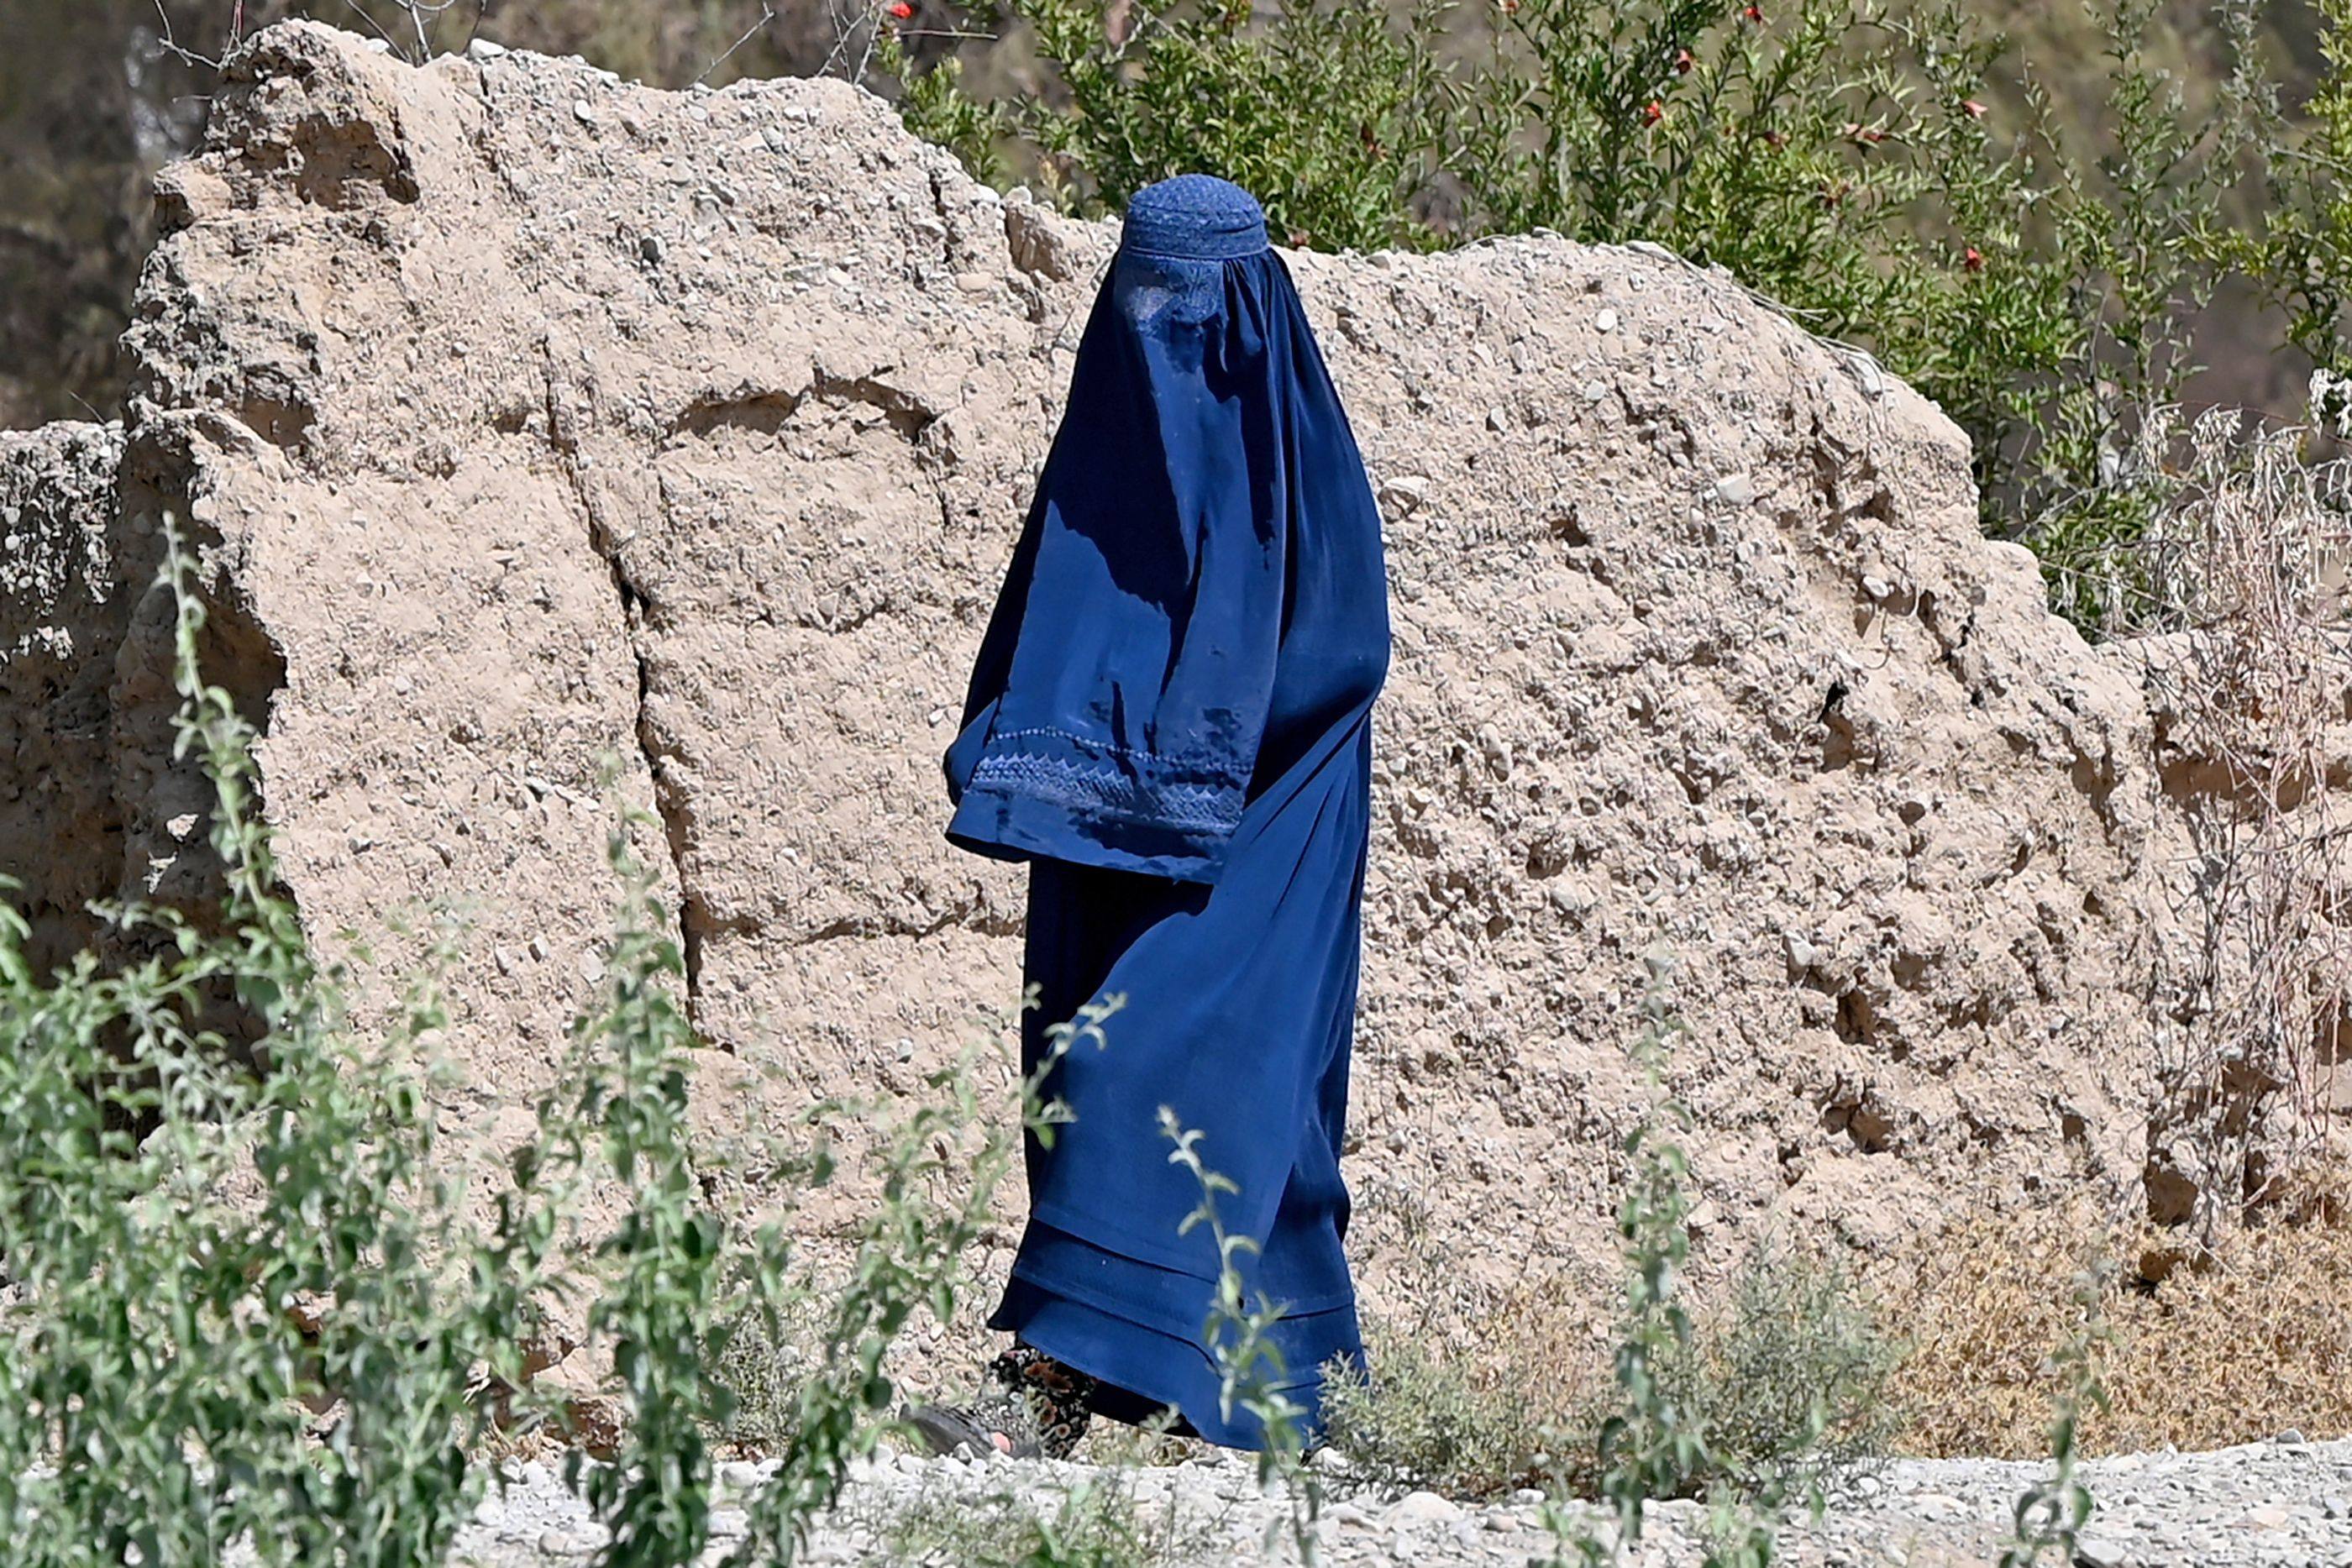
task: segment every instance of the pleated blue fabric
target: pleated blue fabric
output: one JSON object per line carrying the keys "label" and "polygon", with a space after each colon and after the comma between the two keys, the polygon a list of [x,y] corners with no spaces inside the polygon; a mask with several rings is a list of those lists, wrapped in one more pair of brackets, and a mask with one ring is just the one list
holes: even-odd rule
{"label": "pleated blue fabric", "polygon": [[1048,1147],[1028,1139],[1029,1219],[1007,1289],[990,1322],[1142,1403],[1175,1406],[1202,1436],[1227,1447],[1261,1448],[1265,1437],[1245,1410],[1220,1408],[1218,1375],[1204,1334],[1220,1262],[1206,1228],[1178,1234],[1201,1193],[1158,1131],[1161,1105],[1201,1134],[1201,1158],[1240,1186],[1219,1201],[1223,1222],[1257,1245],[1239,1261],[1252,1300],[1281,1304],[1279,1385],[1319,1424],[1321,1366],[1333,1356],[1363,1363],[1344,1244],[1350,1206],[1340,1171],[1368,843],[1371,710],[1389,667],[1390,627],[1379,517],[1351,428],[1257,202],[1228,181],[1186,173],[1137,193],[1080,340],[1067,401],[971,674],[961,730],[944,757],[954,844],[1029,865],[1024,974],[1040,994],[1022,1030],[1027,1066],[1045,1061],[1047,1026],[1116,994],[1105,1047],[1079,1046],[1045,1085],[1073,1113]]}

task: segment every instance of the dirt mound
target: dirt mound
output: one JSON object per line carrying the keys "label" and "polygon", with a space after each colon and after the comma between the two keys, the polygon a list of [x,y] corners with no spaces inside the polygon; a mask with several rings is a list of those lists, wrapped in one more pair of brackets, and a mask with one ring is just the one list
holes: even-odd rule
{"label": "dirt mound", "polygon": [[[154,719],[162,644],[123,631],[144,591],[106,538],[148,538],[167,507],[195,526],[222,620],[216,670],[267,716],[260,765],[289,883],[318,935],[366,934],[395,982],[416,946],[390,923],[456,899],[476,924],[457,1038],[477,1071],[485,1126],[552,1061],[609,918],[599,759],[662,821],[698,1027],[719,1058],[780,1074],[761,1092],[919,1090],[978,1008],[1014,998],[1019,873],[950,850],[937,765],[1115,227],[1072,223],[977,184],[862,90],[824,79],[661,93],[567,61],[486,50],[415,70],[323,26],[275,27],[233,61],[202,154],[162,177],[164,222],[127,340],[135,388],[114,504],[100,495],[112,434],[56,428],[0,449],[11,543],[0,594],[0,678],[12,700],[5,865],[37,868],[55,910],[138,883],[177,841]],[[1381,725],[1351,1174],[1374,1291],[1409,1228],[1426,1224],[1474,1286],[1591,1263],[1610,1248],[1611,1166],[1640,1093],[1621,1060],[1652,942],[1680,955],[1678,1084],[1696,1108],[1700,1222],[1721,1238],[1771,1212],[1874,1245],[1950,1208],[2091,1181],[2136,1197],[2151,1102],[2151,988],[2182,841],[2149,762],[2150,718],[2131,678],[2047,614],[2031,557],[1979,538],[1963,436],[1912,391],[1665,253],[1528,237],[1431,256],[1289,254],[1387,513],[1397,642]]]}

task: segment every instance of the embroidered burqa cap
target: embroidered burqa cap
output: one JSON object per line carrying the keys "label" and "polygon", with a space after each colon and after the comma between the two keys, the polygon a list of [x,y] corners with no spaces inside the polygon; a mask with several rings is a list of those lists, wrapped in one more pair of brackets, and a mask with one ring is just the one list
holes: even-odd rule
{"label": "embroidered burqa cap", "polygon": [[1172,1405],[1213,1441],[1255,1445],[1254,1418],[1219,1406],[1215,1364],[1202,1336],[1220,1260],[1204,1228],[1179,1234],[1201,1191],[1159,1135],[1160,1107],[1199,1134],[1198,1154],[1240,1187],[1219,1201],[1227,1228],[1258,1244],[1241,1262],[1252,1291],[1288,1309],[1274,1338],[1293,1392],[1312,1415],[1322,1362],[1361,1359],[1342,1241],[1349,1203],[1339,1176],[1368,829],[1371,706],[1388,668],[1389,624],[1378,514],[1353,434],[1258,202],[1229,181],[1187,173],[1139,191],[1080,338],[1066,402],[973,667],[960,731],[944,757],[951,842],[982,854],[1030,862],[1024,974],[1041,998],[1023,1026],[1028,1066],[1046,1061],[1048,1026],[1117,996],[1104,1049],[1083,1046],[1060,1061],[1046,1084],[1076,1119],[1028,1150],[1031,1219],[995,1324],[1142,1400]]}

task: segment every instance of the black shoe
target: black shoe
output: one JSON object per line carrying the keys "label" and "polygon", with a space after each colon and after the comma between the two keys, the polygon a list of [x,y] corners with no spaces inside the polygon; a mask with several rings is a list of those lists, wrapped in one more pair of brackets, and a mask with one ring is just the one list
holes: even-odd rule
{"label": "black shoe", "polygon": [[950,1454],[966,1446],[982,1457],[992,1450],[1018,1458],[1067,1458],[1089,1427],[1091,1402],[1101,1387],[1096,1379],[1018,1342],[990,1363],[986,1373],[995,1386],[965,1404],[915,1404],[901,1407],[900,1417],[935,1454]]}
{"label": "black shoe", "polygon": [[1011,1397],[995,1395],[969,1405],[920,1404],[902,1406],[899,1416],[936,1455],[948,1455],[968,1447],[977,1458],[1000,1453],[1016,1458],[1034,1458],[1043,1452],[1038,1438],[1028,1429],[1034,1425]]}

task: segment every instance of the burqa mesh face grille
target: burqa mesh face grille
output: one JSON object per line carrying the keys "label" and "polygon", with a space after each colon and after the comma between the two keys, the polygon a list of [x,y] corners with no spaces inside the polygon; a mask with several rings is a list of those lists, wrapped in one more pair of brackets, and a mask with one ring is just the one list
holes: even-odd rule
{"label": "burqa mesh face grille", "polygon": [[1144,332],[1162,326],[1199,326],[1212,319],[1223,304],[1223,261],[1264,254],[1269,246],[1263,214],[1255,200],[1236,185],[1207,175],[1187,174],[1148,186],[1129,205],[1110,283],[1116,307]]}
{"label": "burqa mesh face grille", "polygon": [[1066,405],[975,662],[960,733],[944,758],[952,842],[979,853],[1028,862],[1029,899],[1024,967],[1042,1003],[1023,1024],[1027,1065],[1044,1060],[1046,1030],[1092,999],[1124,997],[1105,1047],[1065,1058],[1047,1086],[1075,1119],[1028,1150],[1031,1218],[994,1323],[1128,1396],[1177,1406],[1204,1437],[1249,1447],[1262,1440],[1245,1412],[1222,1410],[1214,1363],[1202,1338],[1219,1262],[1204,1230],[1178,1234],[1199,1193],[1158,1137],[1160,1107],[1201,1134],[1201,1155],[1241,1187],[1220,1205],[1230,1228],[1258,1244],[1241,1264],[1253,1297],[1286,1308],[1274,1338],[1286,1384],[1314,1417],[1322,1364],[1361,1357],[1343,1243],[1349,1202],[1339,1176],[1369,824],[1370,713],[1388,665],[1389,624],[1379,518],[1351,430],[1257,202],[1228,182],[1187,174],[1138,193],[1083,333]]}

